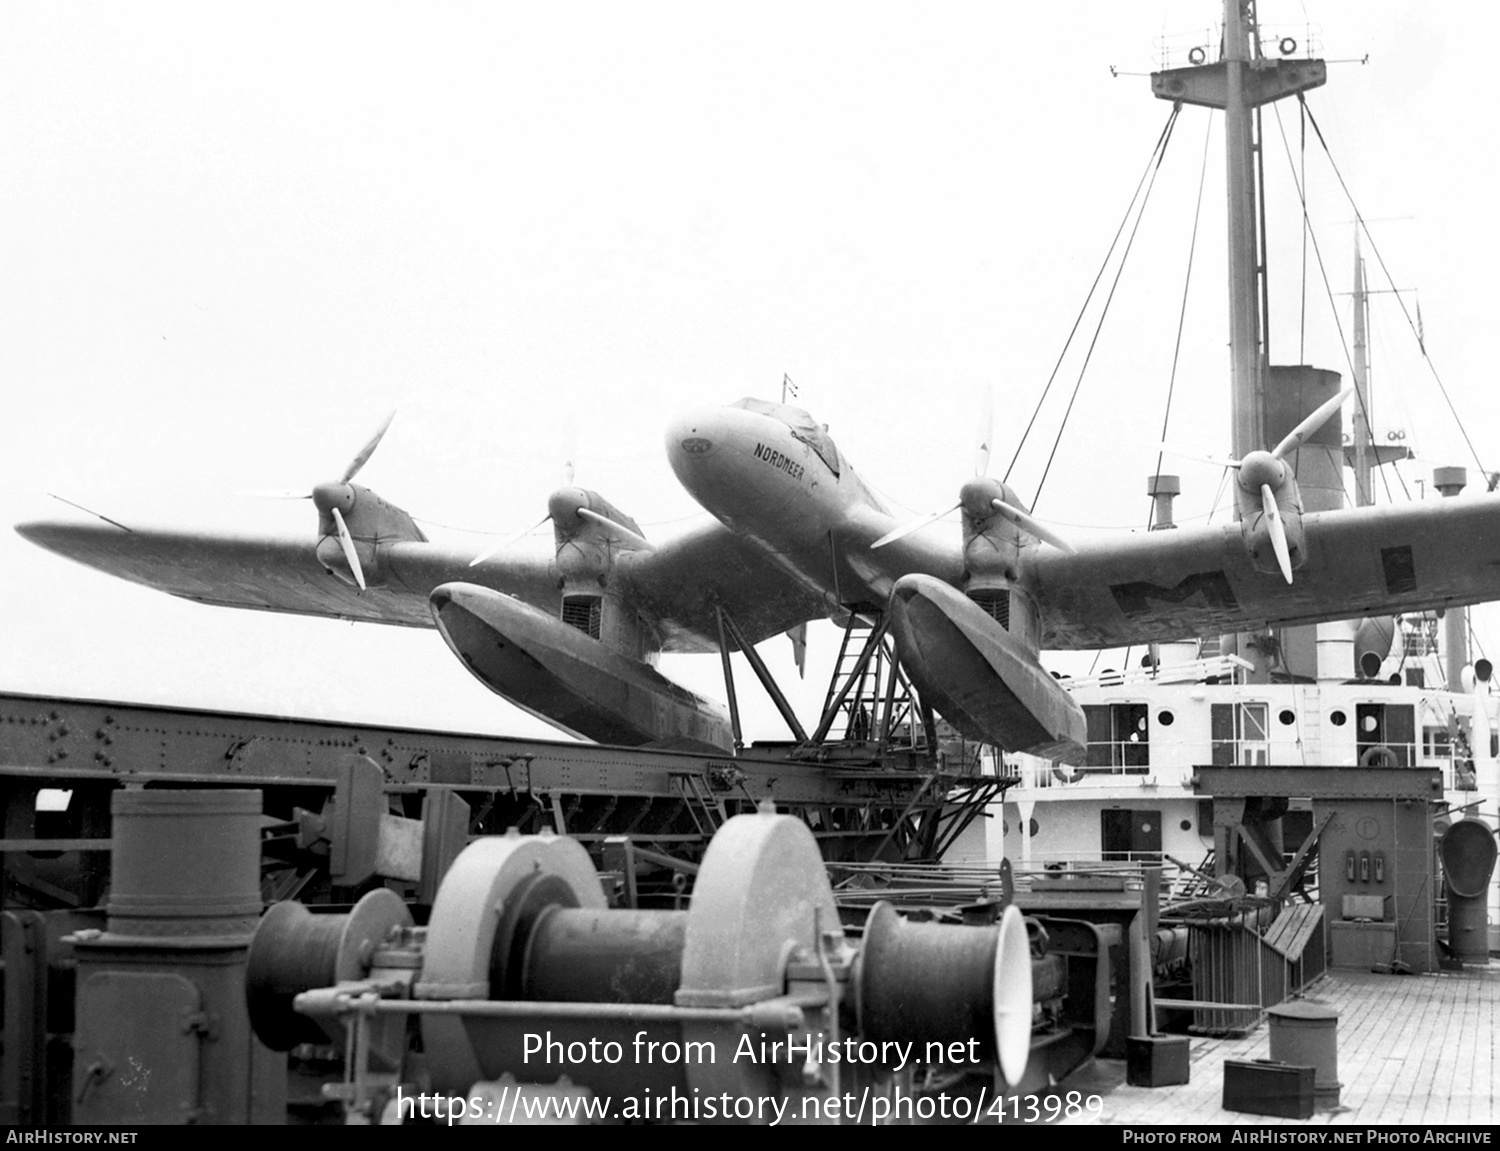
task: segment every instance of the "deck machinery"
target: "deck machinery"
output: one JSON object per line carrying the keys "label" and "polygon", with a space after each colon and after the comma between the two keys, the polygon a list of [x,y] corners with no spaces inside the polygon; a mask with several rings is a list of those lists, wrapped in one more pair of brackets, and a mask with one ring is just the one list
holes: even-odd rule
{"label": "deck machinery", "polygon": [[[886,903],[841,914],[824,863],[934,860],[1006,783],[922,751],[865,750],[847,739],[814,757],[784,749],[713,757],[14,695],[0,695],[0,784],[4,791],[3,890],[4,1037],[0,1113],[6,1123],[230,1123],[413,1117],[398,1106],[413,1093],[482,1100],[514,1086],[527,1097],[604,1098],[632,1085],[761,1101],[847,1122],[830,1100],[857,1085],[888,1101],[922,1099],[926,1082],[967,1082],[969,1095],[1038,1090],[1099,1050],[1111,1026],[1110,954],[1120,943],[1106,930],[1025,922],[1006,899],[991,900],[962,928],[910,918]],[[742,1041],[849,1040],[916,1054],[856,1066],[822,1058],[647,1069],[567,1060],[568,1043],[636,1039],[732,1054]],[[527,1063],[525,1036],[570,1037],[560,1061]]]}

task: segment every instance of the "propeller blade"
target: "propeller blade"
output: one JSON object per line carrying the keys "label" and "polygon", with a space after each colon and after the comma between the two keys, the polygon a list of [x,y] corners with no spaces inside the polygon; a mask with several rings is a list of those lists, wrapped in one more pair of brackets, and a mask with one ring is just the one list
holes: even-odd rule
{"label": "propeller blade", "polygon": [[1076,550],[1071,543],[1036,520],[1027,513],[997,498],[992,500],[992,507],[1003,516],[1034,537],[1068,554],[1076,554]]}
{"label": "propeller blade", "polygon": [[1272,455],[1281,460],[1301,446],[1306,439],[1313,434],[1338,411],[1347,398],[1354,392],[1355,386],[1351,383],[1337,395],[1326,402],[1307,417],[1273,449]]}
{"label": "propeller blade", "polygon": [[975,477],[988,476],[991,452],[991,443],[993,436],[993,389],[986,386],[982,394],[974,472]]}
{"label": "propeller blade", "polygon": [[549,522],[551,517],[549,513],[532,526],[521,531],[504,537],[470,561],[469,567],[478,566],[505,548]]}
{"label": "propeller blade", "polygon": [[1198,450],[1167,442],[1162,442],[1158,446],[1162,451],[1181,458],[1190,459],[1224,468],[1237,469],[1241,466],[1241,461],[1227,457],[1218,457],[1205,454]]}
{"label": "propeller blade", "polygon": [[261,499],[312,499],[311,493],[279,489],[237,489],[233,494],[238,497]]}
{"label": "propeller blade", "polygon": [[559,488],[568,489],[574,487],[575,475],[575,463],[578,454],[577,435],[577,421],[571,406],[565,415],[560,446],[562,459]]}
{"label": "propeller blade", "polygon": [[1285,527],[1272,489],[1269,484],[1262,484],[1261,493],[1263,508],[1269,524],[1269,532],[1274,551],[1283,576],[1289,585],[1293,583],[1293,576]]}
{"label": "propeller blade", "polygon": [[345,470],[339,482],[344,483],[349,483],[368,461],[388,429],[396,414],[394,409],[385,419],[373,436],[349,464]]}
{"label": "propeller blade", "polygon": [[638,533],[622,524],[587,508],[579,507],[577,514],[603,527],[617,540],[630,543],[641,549],[653,551],[655,546]]}
{"label": "propeller blade", "polygon": [[361,591],[366,590],[366,584],[359,559],[351,536],[348,530],[339,507],[335,506],[330,509],[337,531],[339,540],[352,573]]}
{"label": "propeller blade", "polygon": [[883,536],[870,545],[872,550],[883,547],[907,536],[961,508],[962,504],[956,504],[950,508],[932,514],[899,527]]}

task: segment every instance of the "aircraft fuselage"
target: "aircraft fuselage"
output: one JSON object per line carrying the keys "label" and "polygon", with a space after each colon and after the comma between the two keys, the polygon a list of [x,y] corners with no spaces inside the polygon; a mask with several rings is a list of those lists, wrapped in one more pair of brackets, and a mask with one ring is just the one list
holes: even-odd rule
{"label": "aircraft fuselage", "polygon": [[700,505],[737,533],[755,541],[784,568],[822,596],[833,614],[850,605],[885,605],[897,578],[916,570],[953,583],[958,583],[962,574],[951,547],[944,549],[917,537],[872,552],[871,544],[898,524],[895,516],[863,483],[823,428],[798,408],[747,399],[735,405],[694,410],[671,424],[666,439],[669,461],[680,482]]}

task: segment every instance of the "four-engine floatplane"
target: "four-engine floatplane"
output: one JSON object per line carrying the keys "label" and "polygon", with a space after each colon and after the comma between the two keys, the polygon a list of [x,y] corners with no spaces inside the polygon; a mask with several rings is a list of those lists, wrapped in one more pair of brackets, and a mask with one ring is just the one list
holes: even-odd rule
{"label": "four-engine floatplane", "polygon": [[954,510],[962,511],[962,544],[928,527],[939,515],[905,525],[865,486],[825,429],[800,408],[752,399],[689,413],[670,426],[665,445],[676,477],[714,519],[654,545],[634,521],[594,492],[567,486],[549,498],[553,554],[505,546],[484,555],[428,540],[410,516],[352,480],[384,433],[383,427],[336,481],[310,493],[319,514],[319,537],[130,528],[107,522],[32,521],[16,528],[29,541],[107,573],[189,599],[216,605],[436,628],[472,673],[508,701],[576,736],[621,745],[729,747],[730,726],[724,709],[663,677],[653,666],[657,653],[720,651],[724,615],[750,645],[814,620],[885,612],[904,668],[925,699],[965,736],[1066,762],[1081,762],[1086,738],[1084,716],[1065,688],[1039,663],[1039,650],[1115,647],[1251,628],[1429,609],[1500,599],[1500,497],[1304,513],[1288,455],[1304,439],[1337,435],[1338,398],[1312,413],[1275,448],[1236,462],[1242,516],[1237,522],[1070,543],[1030,516],[1013,488],[986,475],[989,450],[983,444]]}

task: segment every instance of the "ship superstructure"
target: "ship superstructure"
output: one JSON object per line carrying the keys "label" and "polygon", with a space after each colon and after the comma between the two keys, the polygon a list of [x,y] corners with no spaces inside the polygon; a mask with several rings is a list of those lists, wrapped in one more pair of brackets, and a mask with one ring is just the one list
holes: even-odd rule
{"label": "ship superstructure", "polygon": [[[1115,653],[1114,666],[1068,682],[1087,722],[1087,760],[1073,767],[1026,755],[1006,757],[1006,768],[1021,777],[990,830],[990,846],[1023,869],[1067,870],[1086,860],[1174,861],[1188,876],[1238,876],[1266,890],[1280,867],[1296,858],[1299,874],[1341,869],[1352,893],[1373,897],[1342,907],[1346,917],[1364,922],[1389,920],[1392,907],[1381,904],[1386,860],[1379,850],[1348,849],[1349,859],[1320,856],[1311,782],[1244,824],[1204,789],[1206,770],[1297,769],[1322,786],[1358,772],[1428,770],[1442,775],[1433,838],[1465,815],[1497,826],[1497,710],[1487,660],[1471,658],[1467,609],[1402,616],[1382,614],[1377,603],[1363,619],[1223,636]],[[1260,108],[1325,83],[1327,69],[1294,39],[1261,28],[1254,3],[1228,0],[1218,61],[1208,63],[1214,45],[1196,45],[1182,67],[1165,67],[1151,76],[1157,97],[1225,112],[1232,455],[1228,468],[1259,453],[1340,391],[1340,374],[1306,365],[1277,366],[1270,363]],[[1401,432],[1372,428],[1366,327],[1369,293],[1356,244],[1351,358],[1353,414],[1347,432],[1337,417],[1313,433],[1288,462],[1301,496],[1298,513],[1373,502],[1378,469],[1410,457]],[[1277,520],[1276,499],[1250,490],[1239,495],[1236,519],[1262,515],[1287,583],[1305,561]],[[1181,490],[1178,476],[1149,476],[1146,491],[1156,500],[1153,530],[1171,530],[1171,500]],[[1432,473],[1430,498],[1459,497],[1469,480],[1465,468],[1443,467]],[[1500,884],[1490,879],[1487,950],[1500,951]],[[1391,555],[1387,578],[1401,583],[1403,556]],[[1434,849],[1431,891],[1442,891]],[[1230,480],[1243,487],[1246,467]]]}

